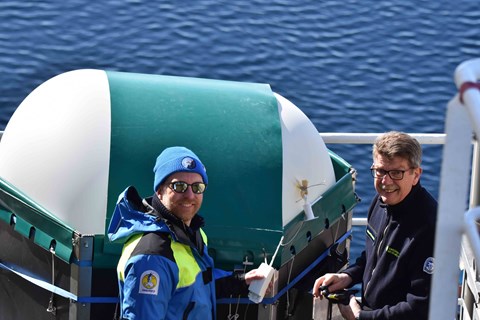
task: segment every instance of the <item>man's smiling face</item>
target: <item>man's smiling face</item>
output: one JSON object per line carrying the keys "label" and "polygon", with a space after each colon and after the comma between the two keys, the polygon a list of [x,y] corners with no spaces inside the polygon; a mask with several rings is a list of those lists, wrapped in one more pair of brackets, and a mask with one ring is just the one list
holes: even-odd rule
{"label": "man's smiling face", "polygon": [[401,202],[410,192],[413,187],[418,183],[422,170],[421,168],[412,168],[408,160],[400,157],[396,157],[389,159],[381,155],[377,154],[374,159],[373,168],[389,171],[392,170],[405,170],[402,180],[394,180],[387,174],[380,178],[374,178],[374,185],[382,200],[386,204],[391,205],[395,205]]}
{"label": "man's smiling face", "polygon": [[156,193],[158,197],[163,204],[170,212],[183,221],[186,225],[190,225],[190,222],[200,208],[203,200],[203,194],[197,194],[193,192],[190,185],[184,193],[178,193],[168,186],[175,181],[182,181],[191,184],[197,182],[203,182],[201,175],[197,173],[187,172],[176,172],[168,177],[165,181],[159,188]]}

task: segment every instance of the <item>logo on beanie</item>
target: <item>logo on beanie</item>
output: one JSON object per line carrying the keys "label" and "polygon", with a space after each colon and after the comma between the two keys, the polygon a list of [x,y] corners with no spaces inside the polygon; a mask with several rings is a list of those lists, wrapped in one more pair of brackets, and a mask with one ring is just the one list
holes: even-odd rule
{"label": "logo on beanie", "polygon": [[196,163],[195,160],[190,157],[186,157],[182,159],[182,166],[187,169],[194,169],[196,167]]}

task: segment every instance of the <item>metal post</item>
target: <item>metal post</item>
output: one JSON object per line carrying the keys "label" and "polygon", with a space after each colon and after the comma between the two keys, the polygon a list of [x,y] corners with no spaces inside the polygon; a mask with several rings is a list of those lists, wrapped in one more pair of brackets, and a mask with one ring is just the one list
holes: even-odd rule
{"label": "metal post", "polygon": [[480,204],[480,196],[479,192],[480,182],[480,153],[479,155],[480,150],[479,146],[478,139],[474,139],[473,144],[473,152],[471,180],[470,197],[470,203],[469,207],[474,208]]}
{"label": "metal post", "polygon": [[443,152],[439,198],[439,207],[438,211],[434,253],[435,261],[435,270],[432,283],[430,301],[429,319],[455,319],[457,303],[459,268],[458,263],[460,256],[461,239],[463,231],[463,217],[466,207],[470,174],[471,149],[471,142],[472,130],[466,110],[459,101],[458,95],[448,103],[446,123],[446,140]]}
{"label": "metal post", "polygon": [[[75,258],[82,263],[78,265],[74,263],[71,264],[70,291],[78,296],[76,297],[87,297],[91,296],[92,282],[92,267],[91,263],[93,258],[93,245],[94,237],[87,235],[85,236],[79,236],[74,239],[74,252]],[[71,300],[69,314],[69,320],[86,320],[90,319],[91,311],[91,305],[88,303],[80,303],[72,301]]]}

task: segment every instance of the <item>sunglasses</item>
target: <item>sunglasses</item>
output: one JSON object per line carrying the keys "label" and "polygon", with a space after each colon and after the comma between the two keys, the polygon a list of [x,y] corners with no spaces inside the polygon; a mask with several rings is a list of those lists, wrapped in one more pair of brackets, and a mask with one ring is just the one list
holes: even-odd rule
{"label": "sunglasses", "polygon": [[201,194],[205,192],[207,186],[205,183],[199,182],[194,182],[196,183],[189,184],[183,181],[177,181],[169,184],[170,189],[177,193],[185,193],[187,190],[189,185],[191,188],[193,193],[197,194]]}

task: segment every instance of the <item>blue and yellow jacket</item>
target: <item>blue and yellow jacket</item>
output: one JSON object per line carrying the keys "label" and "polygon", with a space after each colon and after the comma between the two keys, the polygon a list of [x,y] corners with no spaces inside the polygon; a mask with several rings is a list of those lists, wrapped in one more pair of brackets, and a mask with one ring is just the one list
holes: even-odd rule
{"label": "blue and yellow jacket", "polygon": [[121,319],[203,319],[215,319],[215,302],[216,296],[215,279],[224,278],[219,282],[228,283],[231,287],[221,288],[228,291],[236,288],[241,291],[245,291],[246,286],[241,278],[225,271],[214,269],[214,263],[207,250],[207,237],[201,228],[203,224],[203,218],[196,214],[189,227],[186,226],[168,211],[160,202],[156,196],[142,200],[134,187],[129,187],[120,195],[109,226],[108,233],[110,241],[126,241],[117,268],[121,307]]}

